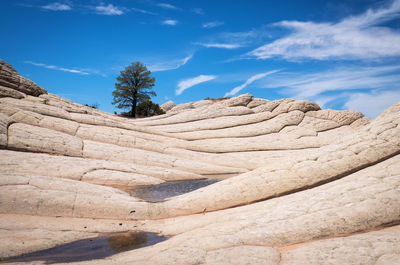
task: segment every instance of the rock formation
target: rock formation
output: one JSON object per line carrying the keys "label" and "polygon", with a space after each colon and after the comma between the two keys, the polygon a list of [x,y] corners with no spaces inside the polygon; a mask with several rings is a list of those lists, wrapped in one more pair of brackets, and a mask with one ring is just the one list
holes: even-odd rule
{"label": "rock formation", "polygon": [[[0,255],[2,259],[49,248],[80,239],[95,237],[102,233],[124,231],[149,231],[169,236],[168,240],[152,246],[117,254],[101,260],[85,261],[79,264],[334,264],[398,264],[400,254],[400,102],[373,120],[366,119],[360,112],[350,111],[322,110],[316,103],[289,99],[274,100],[258,99],[249,94],[217,100],[210,99],[178,105],[168,102],[161,107],[167,114],[141,119],[127,119],[74,103],[52,94],[19,74],[7,63],[0,61],[0,243]],[[204,178],[222,180],[194,191],[153,203],[132,196],[125,190],[177,180],[194,180]]]}
{"label": "rock formation", "polygon": [[160,106],[161,110],[164,110],[162,111],[166,112],[170,110],[177,105],[172,101],[171,100],[165,103]]}

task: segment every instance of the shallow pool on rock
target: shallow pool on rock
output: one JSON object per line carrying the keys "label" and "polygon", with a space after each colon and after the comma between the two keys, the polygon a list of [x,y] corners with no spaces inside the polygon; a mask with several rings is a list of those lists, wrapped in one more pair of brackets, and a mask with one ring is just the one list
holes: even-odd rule
{"label": "shallow pool on rock", "polygon": [[75,262],[96,259],[101,259],[117,253],[153,245],[165,240],[167,238],[153,233],[143,232],[128,232],[126,233],[122,233],[114,234],[110,236],[106,236],[89,239],[81,240],[56,247],[46,250],[36,252],[5,260],[2,262],[21,262],[44,261],[48,264],[64,262]]}
{"label": "shallow pool on rock", "polygon": [[150,202],[157,202],[162,201],[167,198],[183,194],[209,185],[220,181],[216,179],[201,179],[199,180],[191,180],[175,181],[165,182],[157,185],[149,186],[145,186],[131,190],[126,190],[130,195]]}

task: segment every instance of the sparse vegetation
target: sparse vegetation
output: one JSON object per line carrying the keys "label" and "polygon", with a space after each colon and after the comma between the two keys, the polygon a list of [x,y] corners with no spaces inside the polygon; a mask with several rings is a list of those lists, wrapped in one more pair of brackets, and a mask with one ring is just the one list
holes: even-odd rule
{"label": "sparse vegetation", "polygon": [[206,97],[208,98],[203,99],[205,100],[209,100],[215,102],[226,100],[231,98],[230,97],[226,97],[211,99],[213,98]]}
{"label": "sparse vegetation", "polygon": [[90,107],[96,109],[98,109],[99,105],[98,103],[96,103],[92,104],[88,105],[90,104],[84,104],[84,106]]}

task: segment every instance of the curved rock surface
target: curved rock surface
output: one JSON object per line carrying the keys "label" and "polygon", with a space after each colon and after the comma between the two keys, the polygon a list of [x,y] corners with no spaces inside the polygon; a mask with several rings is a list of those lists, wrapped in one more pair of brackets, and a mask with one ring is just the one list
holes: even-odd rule
{"label": "curved rock surface", "polygon": [[164,112],[168,112],[170,110],[177,105],[172,101],[171,100],[161,105],[160,107]]}
{"label": "curved rock surface", "polygon": [[[5,90],[13,89],[28,95],[37,96],[48,93],[47,91],[28,79],[19,75],[11,65],[7,63],[0,59],[0,84],[7,89]],[[19,93],[15,92],[11,92],[13,95],[17,95],[17,98],[20,98],[21,93]]]}
{"label": "curved rock surface", "polygon": [[[273,100],[259,99],[247,94],[232,98],[208,99],[179,105],[169,102],[161,106],[167,114],[141,119],[127,119],[77,104],[52,94],[20,75],[7,63],[0,61],[0,242],[0,259],[37,251],[81,239],[94,237],[109,232],[134,231],[149,231],[169,236],[168,240],[156,245],[111,256],[102,260],[85,261],[78,264],[353,264],[398,264],[400,250],[400,103],[394,105],[372,121],[355,111],[322,110],[315,103],[290,99]],[[221,180],[208,186],[154,203],[132,196],[128,190],[149,186],[204,178]]]}

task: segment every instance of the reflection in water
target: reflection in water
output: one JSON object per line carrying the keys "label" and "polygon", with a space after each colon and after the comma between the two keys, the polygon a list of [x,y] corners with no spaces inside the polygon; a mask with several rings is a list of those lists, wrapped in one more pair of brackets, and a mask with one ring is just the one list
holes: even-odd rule
{"label": "reflection in water", "polygon": [[158,202],[163,200],[167,198],[183,194],[203,187],[217,182],[220,180],[212,179],[202,179],[200,180],[191,180],[175,181],[165,182],[157,185],[149,186],[145,186],[131,190],[126,191],[132,196],[151,202]]}
{"label": "reflection in water", "polygon": [[143,232],[139,232],[135,233],[127,233],[113,236],[108,238],[108,243],[110,248],[117,253],[120,252],[131,250],[137,248],[139,248],[145,245],[146,245],[148,238],[147,233]]}
{"label": "reflection in water", "polygon": [[121,252],[135,249],[155,244],[167,239],[165,237],[159,236],[153,233],[141,232],[129,232],[127,233],[122,233],[116,234],[106,237],[101,237],[90,239],[82,240],[60,246],[50,249],[33,253],[18,257],[5,260],[4,262],[19,262],[44,261],[48,264],[63,262],[73,262],[90,260],[95,259],[101,259],[114,254]]}

